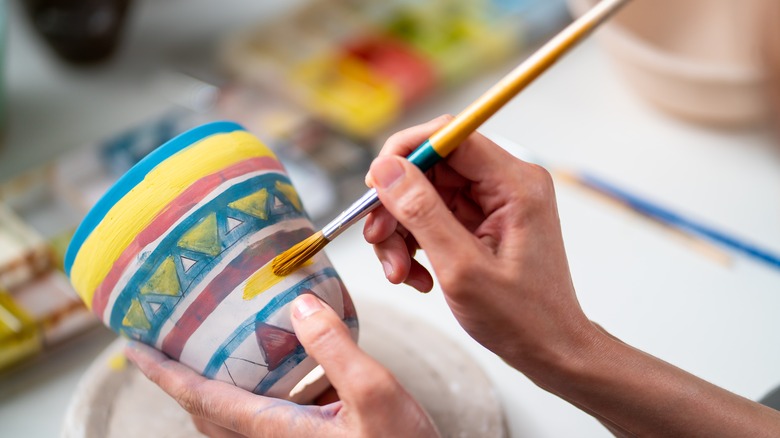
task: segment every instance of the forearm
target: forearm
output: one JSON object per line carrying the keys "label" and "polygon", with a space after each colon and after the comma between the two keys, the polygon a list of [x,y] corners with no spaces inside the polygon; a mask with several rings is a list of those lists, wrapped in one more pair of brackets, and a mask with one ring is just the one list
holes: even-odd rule
{"label": "forearm", "polygon": [[598,418],[616,432],[637,436],[700,436],[739,437],[780,436],[780,413],[722,389],[628,345],[594,328],[578,347],[564,354],[550,356],[548,363],[517,367],[527,374],[541,387],[556,394]]}

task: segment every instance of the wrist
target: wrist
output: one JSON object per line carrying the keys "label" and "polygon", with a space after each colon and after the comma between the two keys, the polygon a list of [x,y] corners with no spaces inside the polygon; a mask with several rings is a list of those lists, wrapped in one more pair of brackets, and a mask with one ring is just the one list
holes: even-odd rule
{"label": "wrist", "polygon": [[531,379],[537,385],[552,392],[557,393],[564,391],[567,384],[580,378],[597,362],[608,354],[620,341],[608,334],[591,321],[588,320],[569,331],[567,335],[550,341],[535,348],[533,354],[524,355],[521,359],[507,362]]}

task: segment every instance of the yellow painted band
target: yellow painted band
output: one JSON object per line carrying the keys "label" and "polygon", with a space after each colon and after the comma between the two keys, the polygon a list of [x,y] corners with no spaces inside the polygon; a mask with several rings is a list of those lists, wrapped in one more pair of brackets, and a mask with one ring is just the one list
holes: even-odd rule
{"label": "yellow painted band", "polygon": [[90,308],[95,291],[118,258],[140,232],[152,222],[154,218],[193,183],[200,179],[246,159],[255,157],[274,156],[273,152],[252,135],[244,131],[236,131],[229,133],[219,134],[208,137],[166,159],[149,172],[146,177],[115,204],[84,242],[74,261],[71,273],[72,284]]}
{"label": "yellow painted band", "polygon": [[[246,282],[242,296],[244,300],[251,300],[258,296],[283,280],[287,276],[283,275],[279,276],[274,273],[272,263],[268,263],[253,274]],[[313,264],[314,259],[309,259],[299,267],[304,267]]]}

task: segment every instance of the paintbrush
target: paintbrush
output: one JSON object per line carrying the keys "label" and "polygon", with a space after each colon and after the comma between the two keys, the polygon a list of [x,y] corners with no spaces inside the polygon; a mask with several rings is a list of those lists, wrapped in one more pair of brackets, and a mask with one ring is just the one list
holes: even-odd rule
{"label": "paintbrush", "polygon": [[[564,55],[570,48],[583,39],[631,0],[603,0],[568,26],[461,112],[451,121],[432,135],[406,158],[423,171],[427,170],[458,147],[466,138],[515,96]],[[376,190],[371,189],[321,230],[276,257],[272,262],[273,273],[280,276],[288,275],[317,253],[346,229],[361,219],[380,204]]]}

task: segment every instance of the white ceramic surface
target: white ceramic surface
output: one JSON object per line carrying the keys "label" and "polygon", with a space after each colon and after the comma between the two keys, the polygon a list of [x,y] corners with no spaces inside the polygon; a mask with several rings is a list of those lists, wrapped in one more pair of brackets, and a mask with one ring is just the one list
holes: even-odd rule
{"label": "white ceramic surface", "polygon": [[[359,310],[362,318],[360,346],[391,370],[399,381],[423,405],[444,437],[503,437],[507,435],[502,408],[492,384],[476,362],[450,339],[423,321],[405,315],[386,306],[370,303],[360,303]],[[117,340],[97,358],[82,379],[72,399],[65,420],[62,437],[67,438],[128,438],[142,435],[169,438],[199,436],[186,412],[131,365],[120,368],[111,365],[122,359],[123,340]]]}

